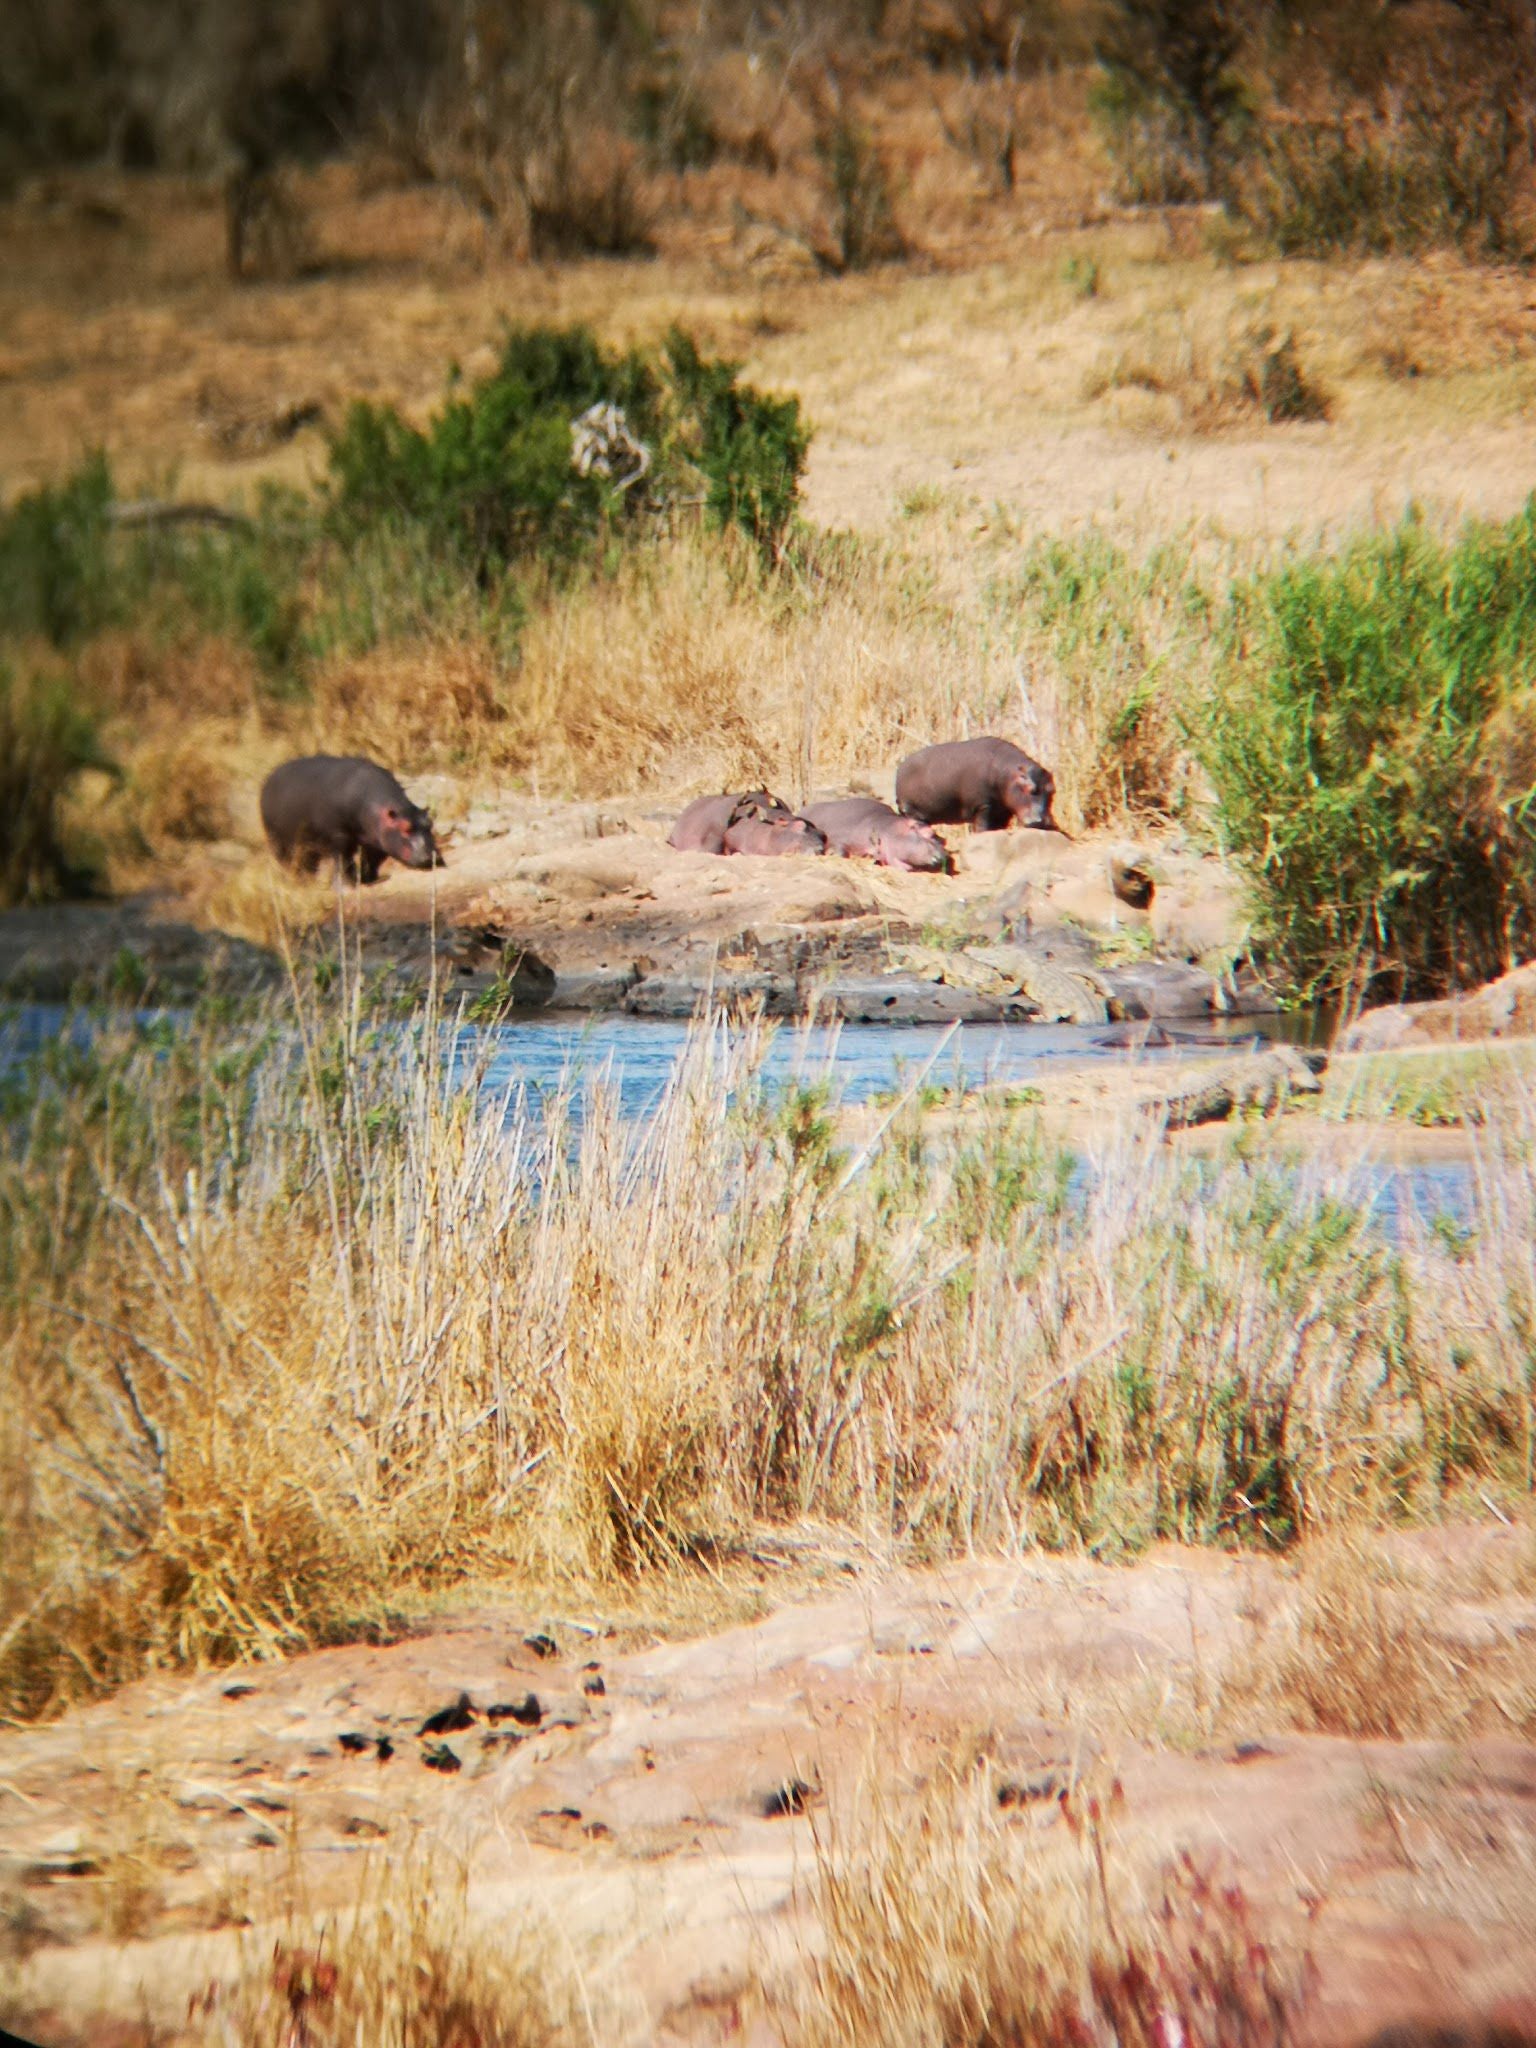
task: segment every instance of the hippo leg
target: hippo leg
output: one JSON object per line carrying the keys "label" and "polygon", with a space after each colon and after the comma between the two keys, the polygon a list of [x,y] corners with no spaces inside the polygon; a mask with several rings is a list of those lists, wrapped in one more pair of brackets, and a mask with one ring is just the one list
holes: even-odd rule
{"label": "hippo leg", "polygon": [[358,849],[354,858],[356,877],[359,884],[365,886],[374,884],[378,880],[382,864],[382,856],[375,848],[363,846]]}

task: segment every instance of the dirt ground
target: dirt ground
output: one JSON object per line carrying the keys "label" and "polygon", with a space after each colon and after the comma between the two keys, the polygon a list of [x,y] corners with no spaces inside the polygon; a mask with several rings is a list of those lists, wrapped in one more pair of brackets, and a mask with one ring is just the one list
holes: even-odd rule
{"label": "dirt ground", "polygon": [[[1026,1557],[907,1573],[811,1544],[764,1555],[799,1593],[761,1619],[692,1641],[635,1640],[596,1617],[480,1608],[389,1649],[344,1649],[192,1679],[148,1681],[58,1726],[5,1736],[0,1869],[30,1933],[2,2012],[44,2041],[94,2041],[89,2014],[134,2012],[172,2041],[194,1995],[228,1980],[270,1927],[319,1927],[376,1852],[424,1873],[437,1853],[465,1861],[469,1921],[557,1920],[614,2040],[773,2043],[783,2033],[761,1990],[792,1978],[816,1947],[816,1872],[874,1798],[899,1818],[956,1759],[1006,1825],[1063,1859],[1064,1881],[1088,1886],[1086,1853],[1070,1843],[1072,1804],[1115,1790],[1108,1857],[1155,1893],[1155,1875],[1177,1852],[1241,1882],[1275,1953],[1309,1961],[1304,2039],[1358,2040],[1395,2021],[1536,2023],[1536,1747],[1492,1734],[1451,1741],[1362,1739],[1288,1731],[1266,1708],[1219,1706],[1224,1686],[1252,1660],[1295,1590],[1285,1567],[1167,1549],[1127,1569]],[[1509,1529],[1416,1538],[1404,1554],[1424,1569],[1490,1585],[1526,1538]],[[1454,1596],[1435,1624],[1447,1654],[1493,1637],[1530,1644],[1536,1620],[1529,1598]],[[113,1899],[137,1882],[132,1940],[111,1936]]]}

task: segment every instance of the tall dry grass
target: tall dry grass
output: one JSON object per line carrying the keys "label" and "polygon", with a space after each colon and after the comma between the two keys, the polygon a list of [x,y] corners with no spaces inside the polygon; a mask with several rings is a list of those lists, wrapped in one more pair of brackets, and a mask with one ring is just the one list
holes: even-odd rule
{"label": "tall dry grass", "polygon": [[268,710],[265,723],[307,746],[366,750],[403,768],[445,768],[478,783],[517,781],[548,795],[587,797],[766,781],[793,794],[887,776],[904,753],[938,738],[989,730],[1010,733],[1053,766],[1069,830],[1180,806],[1192,766],[1158,675],[1177,610],[1176,571],[1166,564],[1155,574],[1106,545],[1084,544],[1081,574],[1092,582],[1096,625],[1073,617],[1062,565],[1003,536],[979,542],[969,523],[940,514],[883,543],[845,535],[809,535],[779,570],[765,572],[746,550],[688,532],[601,573],[533,592],[515,655],[471,637],[408,640],[322,662],[308,703]]}
{"label": "tall dry grass", "polygon": [[930,1137],[910,1104],[857,1144],[846,1141],[820,1082],[764,1093],[757,1033],[700,1032],[653,1116],[630,1124],[600,1078],[542,1108],[478,1096],[442,1052],[435,1027],[369,1019],[356,992],[236,1031],[213,1015],[183,1036],[105,1025],[92,1049],[62,1047],[25,1087],[12,1080],[1,1186],[0,1684],[8,1711],[37,1714],[152,1665],[267,1653],[385,1628],[400,1592],[506,1571],[594,1583],[728,1553],[755,1521],[815,1515],[917,1556],[1038,1542],[1124,1550],[1156,1537],[1277,1544],[1354,1519],[1432,1515],[1470,1488],[1529,1491],[1533,1437],[1531,1298],[1536,1179],[1523,1143],[1536,1111],[1484,1133],[1482,1223],[1470,1238],[1428,1232],[1395,1249],[1374,1230],[1369,1182],[1338,1169],[1188,1160],[1134,1133],[1109,1140],[1080,1177],[1018,1114],[993,1108]]}
{"label": "tall dry grass", "polygon": [[902,2048],[918,2042],[986,2042],[1009,2048],[1070,2048],[1095,2040],[1142,2048],[1175,2040],[1196,2048],[1263,2048],[1296,2037],[1310,1986],[1305,1956],[1272,1925],[1264,1926],[1240,1884],[1186,1859],[1160,1871],[1124,1855],[1119,1840],[1123,1795],[1117,1781],[1071,1788],[1060,1801],[1061,1825],[1048,1829],[1000,1810],[989,1773],[942,1768],[915,1799],[894,1799],[871,1779],[844,1825],[817,1827],[813,1930],[798,1973],[775,1988],[795,2048]]}

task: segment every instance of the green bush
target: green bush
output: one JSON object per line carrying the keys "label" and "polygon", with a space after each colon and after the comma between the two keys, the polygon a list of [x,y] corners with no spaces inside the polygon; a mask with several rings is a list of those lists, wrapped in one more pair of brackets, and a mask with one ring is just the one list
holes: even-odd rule
{"label": "green bush", "polygon": [[78,704],[63,677],[35,674],[18,677],[9,666],[0,665],[0,905],[44,899],[81,885],[88,877],[79,863],[67,857],[60,815],[61,802],[74,778],[84,769],[111,767],[100,747],[93,719]]}
{"label": "green bush", "polygon": [[112,621],[118,606],[118,590],[110,552],[113,481],[105,457],[96,453],[62,484],[25,493],[0,518],[0,629],[10,634],[40,636],[59,648],[75,643]]}
{"label": "green bush", "polygon": [[[508,337],[498,369],[463,396],[453,395],[423,430],[409,426],[392,407],[356,404],[332,447],[328,502],[331,529],[350,545],[366,534],[414,532],[489,588],[508,565],[536,560],[559,567],[589,553],[602,535],[646,532],[656,514],[704,489],[704,503],[716,522],[739,524],[767,549],[777,545],[793,508],[807,441],[794,400],[774,401],[738,384],[736,366],[702,358],[690,340],[674,333],[663,356],[605,352],[585,327],[516,331]],[[630,444],[645,450],[645,461],[624,452],[581,473],[574,461],[573,423],[593,405],[616,406]]]}
{"label": "green bush", "polygon": [[1217,791],[1225,837],[1251,878],[1264,935],[1300,990],[1314,994],[1427,995],[1467,986],[1505,970],[1536,947],[1536,704],[1527,679],[1536,644],[1536,503],[1504,525],[1473,525],[1446,544],[1411,516],[1391,534],[1360,539],[1334,559],[1293,561],[1236,589],[1228,608],[1218,683],[1200,723],[1203,758]]}
{"label": "green bush", "polygon": [[125,528],[114,522],[115,484],[107,460],[97,453],[62,483],[26,493],[0,518],[0,637],[41,638],[62,649],[76,645],[108,625],[130,622],[163,626],[170,635],[184,631],[189,617],[210,632],[227,634],[252,648],[265,671],[275,679],[291,673],[300,659],[300,580],[315,535],[308,509],[296,495],[268,492],[254,521],[212,528],[184,522]]}
{"label": "green bush", "polygon": [[769,553],[780,545],[794,510],[809,439],[795,398],[776,400],[739,384],[735,364],[702,358],[690,336],[675,328],[667,339],[667,358],[682,419],[680,440],[706,481],[706,510],[719,527],[738,526]]}

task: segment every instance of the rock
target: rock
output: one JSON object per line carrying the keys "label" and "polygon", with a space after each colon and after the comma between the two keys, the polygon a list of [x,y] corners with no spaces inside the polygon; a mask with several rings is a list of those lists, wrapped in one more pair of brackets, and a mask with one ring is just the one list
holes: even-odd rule
{"label": "rock", "polygon": [[501,1703],[489,1706],[486,1711],[486,1719],[494,1725],[505,1719],[510,1719],[522,1727],[534,1727],[538,1725],[544,1710],[538,1697],[530,1691],[519,1701]]}
{"label": "rock", "polygon": [[472,1725],[477,1716],[468,1693],[461,1691],[456,1701],[428,1716],[416,1733],[421,1737],[458,1732]]}
{"label": "rock", "polygon": [[1340,1036],[1337,1051],[1359,1052],[1389,1049],[1400,1045],[1536,1035],[1536,962],[1519,967],[1476,990],[1457,996],[1419,1003],[1387,1005],[1366,1014]]}
{"label": "rock", "polygon": [[422,1762],[430,1769],[443,1774],[454,1774],[462,1769],[461,1759],[446,1742],[427,1745],[422,1752]]}
{"label": "rock", "polygon": [[1173,962],[1147,962],[1140,965],[1098,969],[1096,978],[1117,1017],[1125,1019],[1171,1018],[1209,1016],[1220,1012],[1225,1008],[1216,979],[1202,970]]}
{"label": "rock", "polygon": [[753,1803],[757,1811],[763,1818],[777,1818],[801,1814],[816,1795],[816,1789],[799,1777],[793,1777],[757,1796]]}
{"label": "rock", "polygon": [[556,972],[554,987],[546,1007],[555,1010],[604,1011],[621,1009],[629,992],[635,987],[639,977],[634,967],[600,968],[582,972]]}
{"label": "rock", "polygon": [[1139,857],[1125,858],[1111,854],[1108,860],[1108,871],[1113,895],[1130,907],[1143,912],[1151,908],[1155,893],[1154,880]]}
{"label": "rock", "polygon": [[838,976],[823,983],[815,990],[817,1014],[859,1022],[916,1023],[997,1022],[1034,1015],[1026,999],[1011,1000],[979,995],[970,990],[904,975]]}
{"label": "rock", "polygon": [[799,1014],[800,1002],[798,987],[792,980],[768,974],[746,973],[712,976],[652,975],[628,990],[621,1006],[631,1014],[668,1018],[690,1018],[703,1006],[716,1008],[759,1003],[767,1016],[788,1017]]}

